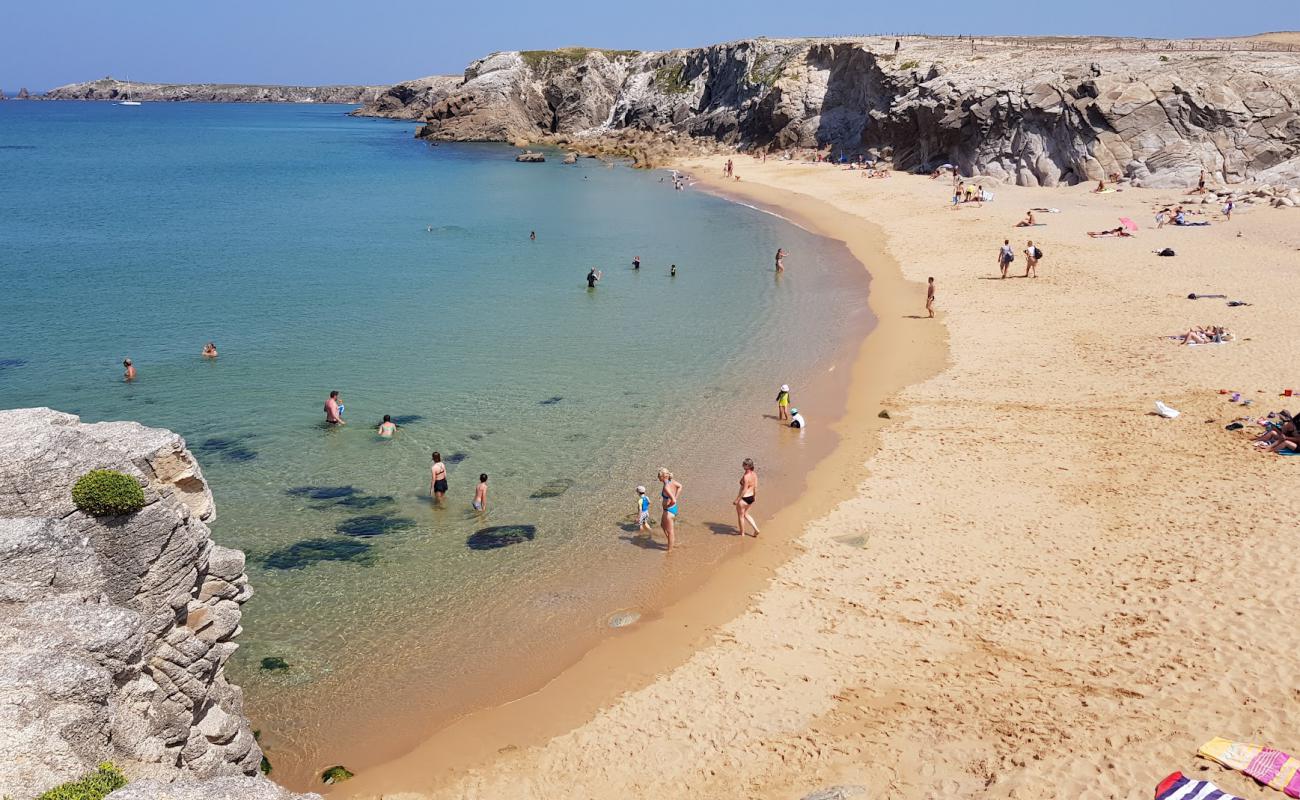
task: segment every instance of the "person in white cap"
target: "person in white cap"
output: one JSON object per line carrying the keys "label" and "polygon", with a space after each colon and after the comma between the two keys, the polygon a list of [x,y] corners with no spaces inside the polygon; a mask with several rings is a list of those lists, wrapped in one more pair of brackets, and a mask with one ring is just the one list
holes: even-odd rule
{"label": "person in white cap", "polygon": [[790,427],[803,429],[806,428],[806,422],[796,407],[795,409],[791,409],[791,416]]}
{"label": "person in white cap", "polygon": [[650,502],[644,486],[637,486],[636,491],[638,495],[637,503],[638,513],[638,532],[650,530],[650,522],[649,518]]}
{"label": "person in white cap", "polygon": [[778,409],[778,421],[786,421],[790,419],[789,407],[790,401],[789,391],[789,386],[783,384],[776,398]]}

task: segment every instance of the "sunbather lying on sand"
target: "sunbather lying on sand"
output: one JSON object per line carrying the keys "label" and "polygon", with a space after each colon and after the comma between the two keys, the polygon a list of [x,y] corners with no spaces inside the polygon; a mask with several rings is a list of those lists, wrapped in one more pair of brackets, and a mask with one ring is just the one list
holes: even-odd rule
{"label": "sunbather lying on sand", "polygon": [[1116,227],[1118,228],[1103,231],[1089,232],[1086,234],[1094,238],[1127,238],[1134,235],[1122,226]]}
{"label": "sunbather lying on sand", "polygon": [[1179,341],[1181,345],[1219,343],[1233,341],[1233,335],[1221,326],[1206,326],[1191,329],[1184,334],[1170,337]]}

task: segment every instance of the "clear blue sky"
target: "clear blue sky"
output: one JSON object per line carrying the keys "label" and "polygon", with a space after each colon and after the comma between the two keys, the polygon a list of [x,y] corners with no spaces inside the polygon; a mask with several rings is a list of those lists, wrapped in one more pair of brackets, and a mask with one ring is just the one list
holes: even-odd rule
{"label": "clear blue sky", "polygon": [[1300,28],[1300,0],[1175,0],[1088,0],[1084,4],[1038,0],[944,0],[887,3],[846,0],[801,3],[788,0],[656,0],[649,2],[570,0],[522,3],[511,0],[360,0],[6,0],[0,7],[0,87],[41,90],[65,83],[112,75],[148,81],[324,84],[329,83],[389,83],[433,73],[459,74],[470,60],[497,49],[542,49],[576,44],[624,49],[672,49],[761,35],[776,37],[901,31],[997,34],[1117,34],[1159,37],[1223,36]]}

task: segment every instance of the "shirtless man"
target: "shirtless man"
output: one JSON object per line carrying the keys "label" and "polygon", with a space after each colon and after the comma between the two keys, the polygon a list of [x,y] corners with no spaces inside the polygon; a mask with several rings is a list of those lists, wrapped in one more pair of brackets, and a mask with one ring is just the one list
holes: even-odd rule
{"label": "shirtless man", "polygon": [[137,376],[136,370],[131,359],[128,358],[123,361],[124,371],[124,382],[131,382],[135,380]]}
{"label": "shirtless man", "polygon": [[935,298],[935,279],[931,276],[928,280],[927,292],[926,296],[925,307],[928,313],[929,318],[934,318],[934,310],[933,306]]}
{"label": "shirtless man", "polygon": [[324,410],[326,421],[329,425],[342,425],[346,424],[341,417],[340,412],[340,393],[336,390],[332,390],[324,406]]}
{"label": "shirtless man", "polygon": [[208,342],[204,347],[202,351],[202,357],[211,359],[218,357],[218,350],[213,342]]}

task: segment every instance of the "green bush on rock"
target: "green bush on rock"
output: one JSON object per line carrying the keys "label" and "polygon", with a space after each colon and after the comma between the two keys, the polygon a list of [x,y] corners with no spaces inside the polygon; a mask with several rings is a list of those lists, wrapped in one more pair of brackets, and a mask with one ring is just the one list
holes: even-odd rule
{"label": "green bush on rock", "polygon": [[87,473],[77,480],[72,490],[72,498],[78,509],[97,517],[127,515],[139,510],[145,506],[145,496],[136,478],[117,471],[98,468]]}
{"label": "green bush on rock", "polygon": [[68,782],[42,793],[36,800],[102,800],[110,793],[127,785],[127,780],[124,774],[111,763],[102,763],[95,772],[90,773],[75,781]]}
{"label": "green bush on rock", "polygon": [[326,784],[333,784],[345,781],[353,777],[354,774],[341,765],[336,765],[325,770],[321,775],[321,780]]}

